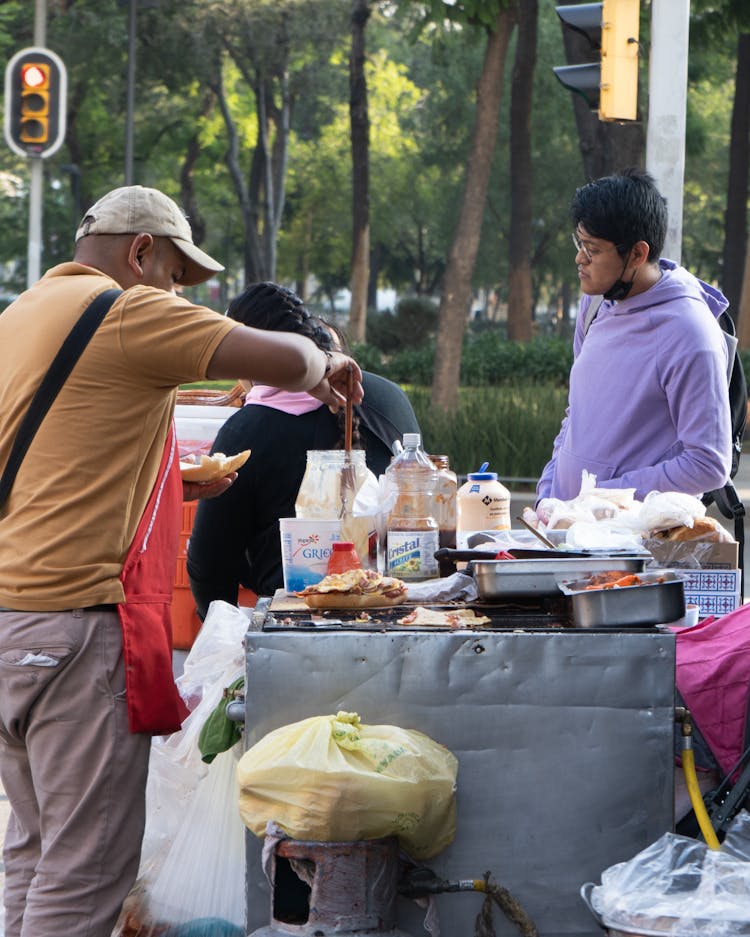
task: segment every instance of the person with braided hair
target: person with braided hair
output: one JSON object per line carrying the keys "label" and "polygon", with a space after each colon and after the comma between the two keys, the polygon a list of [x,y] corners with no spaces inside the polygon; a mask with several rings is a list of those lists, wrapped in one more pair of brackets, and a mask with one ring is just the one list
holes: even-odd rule
{"label": "person with braided hair", "polygon": [[[305,392],[290,393],[267,384],[243,382],[247,393],[244,407],[226,421],[215,439],[212,450],[231,453],[250,448],[253,455],[241,469],[233,486],[221,497],[200,502],[188,547],[187,568],[199,616],[203,619],[212,600],[223,600],[236,605],[240,584],[260,595],[271,595],[284,584],[278,519],[294,516],[296,497],[306,469],[307,451],[342,448],[344,432],[340,417]],[[382,474],[390,461],[392,443],[406,432],[421,432],[407,394],[396,384],[372,373],[362,372],[363,401],[354,408],[353,446],[364,449],[367,466],[376,476]],[[338,330],[310,312],[295,292],[273,282],[261,282],[249,286],[228,305],[227,316],[253,328],[305,335],[325,352],[339,352],[345,342]]]}

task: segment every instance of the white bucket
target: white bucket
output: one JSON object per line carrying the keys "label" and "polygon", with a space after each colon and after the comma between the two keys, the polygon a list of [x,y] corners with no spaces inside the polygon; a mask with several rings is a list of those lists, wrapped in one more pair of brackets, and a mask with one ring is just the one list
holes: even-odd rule
{"label": "white bucket", "polygon": [[287,593],[293,593],[318,582],[326,575],[328,562],[332,549],[332,543],[341,539],[341,522],[337,519],[330,520],[295,518],[283,518],[279,519],[284,586]]}

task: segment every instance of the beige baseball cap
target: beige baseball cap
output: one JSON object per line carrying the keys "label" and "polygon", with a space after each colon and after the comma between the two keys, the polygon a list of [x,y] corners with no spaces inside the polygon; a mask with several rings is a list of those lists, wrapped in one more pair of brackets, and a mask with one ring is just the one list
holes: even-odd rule
{"label": "beige baseball cap", "polygon": [[155,236],[168,237],[187,259],[186,271],[180,282],[187,286],[200,284],[225,268],[196,246],[193,242],[191,229],[188,220],[174,201],[158,190],[138,185],[116,188],[106,194],[87,211],[76,233],[75,242],[88,235],[102,235],[146,233]]}

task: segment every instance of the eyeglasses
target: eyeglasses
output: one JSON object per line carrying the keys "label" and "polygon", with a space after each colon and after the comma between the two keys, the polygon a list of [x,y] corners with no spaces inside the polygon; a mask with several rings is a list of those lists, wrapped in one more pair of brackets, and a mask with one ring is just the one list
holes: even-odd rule
{"label": "eyeglasses", "polygon": [[[609,253],[609,249],[605,250],[597,249],[592,250],[586,246],[574,230],[571,235],[577,253],[582,252],[589,263],[594,262],[595,258],[605,253]],[[623,257],[627,251],[622,245],[615,244],[613,246],[615,251]]]}
{"label": "eyeglasses", "polygon": [[582,252],[590,264],[593,260],[593,257],[589,249],[585,246],[576,232],[572,232],[571,237],[577,252],[575,253]]}

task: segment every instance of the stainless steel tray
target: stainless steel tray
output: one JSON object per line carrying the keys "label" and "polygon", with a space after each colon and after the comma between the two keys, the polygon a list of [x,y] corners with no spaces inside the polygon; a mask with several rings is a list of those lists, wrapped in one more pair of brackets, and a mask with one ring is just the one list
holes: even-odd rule
{"label": "stainless steel tray", "polygon": [[552,555],[548,558],[501,560],[472,560],[468,566],[476,581],[479,595],[484,600],[499,600],[535,596],[559,596],[558,580],[580,580],[590,573],[612,570],[641,573],[650,554],[611,554],[571,558],[564,555]]}
{"label": "stainless steel tray", "polygon": [[674,622],[684,617],[685,613],[684,581],[672,571],[649,573],[639,573],[641,584],[614,588],[586,589],[590,582],[586,579],[571,582],[559,581],[559,589],[571,598],[574,624],[581,628],[614,629],[641,628]]}

